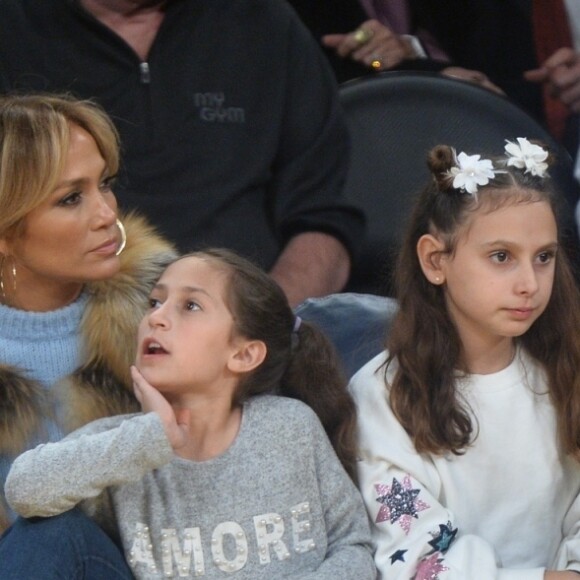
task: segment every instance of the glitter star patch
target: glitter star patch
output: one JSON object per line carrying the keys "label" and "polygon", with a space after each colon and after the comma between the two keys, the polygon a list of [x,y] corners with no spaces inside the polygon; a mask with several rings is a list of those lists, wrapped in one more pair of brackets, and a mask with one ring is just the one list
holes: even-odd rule
{"label": "glitter star patch", "polygon": [[449,522],[445,525],[439,524],[439,533],[432,533],[433,538],[434,539],[427,543],[432,546],[434,552],[438,551],[443,553],[448,550],[450,545],[455,538],[457,532],[457,528],[453,528],[451,522]]}
{"label": "glitter star patch", "polygon": [[443,565],[443,560],[440,553],[435,553],[419,562],[416,572],[412,579],[413,580],[439,580],[439,573],[446,571],[450,568]]}
{"label": "glitter star patch", "polygon": [[418,498],[421,490],[412,488],[410,476],[406,475],[401,483],[394,477],[391,487],[384,484],[375,484],[375,489],[379,495],[376,499],[381,505],[375,521],[377,523],[388,521],[392,524],[398,523],[405,532],[405,535],[409,533],[413,519],[418,519],[418,513],[430,507],[430,506]]}

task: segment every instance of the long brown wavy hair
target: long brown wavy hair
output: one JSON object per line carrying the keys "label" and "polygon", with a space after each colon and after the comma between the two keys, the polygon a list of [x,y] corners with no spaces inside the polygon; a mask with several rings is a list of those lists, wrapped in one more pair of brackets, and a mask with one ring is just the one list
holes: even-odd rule
{"label": "long brown wavy hair", "polygon": [[[417,199],[402,245],[395,274],[395,285],[400,308],[392,326],[387,342],[389,355],[384,369],[386,381],[388,366],[396,360],[394,377],[388,387],[391,406],[419,452],[442,454],[446,452],[462,454],[476,436],[470,413],[456,391],[457,370],[469,373],[462,359],[462,348],[458,332],[447,310],[443,286],[432,285],[423,274],[417,253],[417,241],[425,234],[436,234],[445,244],[444,252],[452,254],[468,220],[477,210],[493,211],[505,205],[545,201],[550,204],[557,221],[562,210],[560,198],[550,177],[542,178],[514,167],[508,167],[504,159],[494,159],[494,166],[503,169],[473,196],[454,188],[449,170],[457,164],[455,152],[450,146],[438,145],[429,153],[427,162],[432,175],[430,182]],[[516,340],[546,371],[549,393],[557,415],[558,435],[562,449],[580,460],[580,293],[563,243],[559,240],[552,293],[546,309],[527,332]],[[554,163],[550,156],[547,163]]]}

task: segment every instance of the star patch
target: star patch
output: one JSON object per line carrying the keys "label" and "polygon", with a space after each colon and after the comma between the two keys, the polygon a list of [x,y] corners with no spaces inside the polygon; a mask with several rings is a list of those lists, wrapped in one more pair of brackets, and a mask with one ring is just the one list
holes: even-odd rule
{"label": "star patch", "polygon": [[389,520],[392,525],[397,521],[406,534],[409,533],[413,518],[418,519],[418,512],[428,509],[430,506],[417,497],[421,490],[412,488],[410,476],[406,475],[401,484],[395,477],[391,486],[380,484],[375,484],[375,488],[379,496],[375,500],[382,504],[376,517],[375,524]]}
{"label": "star patch", "polygon": [[404,561],[404,554],[409,550],[398,550],[395,552],[390,556],[391,564],[392,565],[397,561],[405,562]]}
{"label": "star patch", "polygon": [[433,547],[433,552],[444,552],[448,550],[450,545],[455,538],[457,532],[457,528],[453,529],[450,521],[445,525],[439,525],[439,533],[432,533],[434,539],[427,543]]}
{"label": "star patch", "polygon": [[439,573],[449,570],[443,563],[443,558],[441,558],[439,553],[434,554],[425,558],[419,562],[416,572],[412,579],[413,580],[439,580]]}

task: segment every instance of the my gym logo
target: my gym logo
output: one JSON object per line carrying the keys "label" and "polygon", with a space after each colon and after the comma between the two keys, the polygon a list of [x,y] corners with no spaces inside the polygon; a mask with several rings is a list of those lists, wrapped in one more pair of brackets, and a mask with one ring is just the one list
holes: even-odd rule
{"label": "my gym logo", "polygon": [[245,110],[240,107],[229,107],[225,106],[225,96],[223,92],[211,93],[194,93],[194,104],[199,113],[199,117],[203,122],[218,123],[245,123]]}

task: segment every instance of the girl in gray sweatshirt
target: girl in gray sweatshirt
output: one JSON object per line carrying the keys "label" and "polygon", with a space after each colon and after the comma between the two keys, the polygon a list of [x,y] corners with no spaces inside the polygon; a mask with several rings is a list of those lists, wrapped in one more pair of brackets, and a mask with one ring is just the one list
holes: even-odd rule
{"label": "girl in gray sweatshirt", "polygon": [[[132,372],[135,393],[143,413],[111,417],[88,424],[57,443],[49,443],[28,451],[15,461],[6,484],[6,495],[13,509],[26,518],[56,516],[78,506],[120,544],[135,579],[177,578],[294,579],[370,580],[376,577],[367,517],[358,490],[346,471],[353,473],[353,408],[335,353],[319,330],[295,317],[282,291],[264,272],[227,250],[207,250],[182,257],[167,268],[150,295],[150,307],[138,331],[138,352]],[[5,555],[10,534],[0,544],[0,571],[9,569],[10,559],[31,560],[36,544],[14,556]],[[47,520],[34,520],[34,527]]]}

